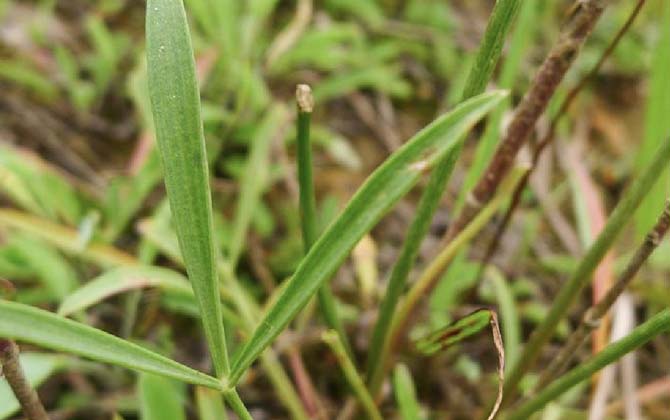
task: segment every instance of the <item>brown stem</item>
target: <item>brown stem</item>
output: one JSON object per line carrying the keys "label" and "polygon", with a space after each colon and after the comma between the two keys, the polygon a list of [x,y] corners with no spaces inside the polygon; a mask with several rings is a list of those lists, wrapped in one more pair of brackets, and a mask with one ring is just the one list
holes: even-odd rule
{"label": "brown stem", "polygon": [[486,170],[468,197],[464,207],[458,217],[451,225],[445,237],[444,242],[450,241],[468,224],[491,198],[502,180],[511,167],[518,152],[532,132],[539,117],[543,113],[561,81],[575,59],[581,47],[592,30],[606,6],[604,0],[583,0],[576,3],[574,10],[563,29],[557,43],[551,50],[541,66],[531,86],[517,107],[512,120],[501,143]]}
{"label": "brown stem", "polygon": [[19,355],[19,349],[16,343],[12,340],[0,339],[0,364],[2,368],[2,372],[10,387],[19,402],[26,417],[31,420],[48,420],[47,414],[36,392],[30,385],[24,374],[20,364]]}
{"label": "brown stem", "polygon": [[487,247],[487,249],[481,264],[478,278],[481,278],[483,271],[490,261],[496,250],[514,212],[518,207],[520,203],[520,197],[528,182],[532,173],[537,166],[540,158],[547,145],[553,141],[558,123],[562,117],[566,114],[573,101],[586,85],[588,81],[594,78],[598,73],[605,62],[616,48],[619,42],[632,25],[647,0],[638,0],[637,4],[624,24],[617,33],[592,69],[583,77],[579,81],[568,93],[561,104],[560,108],[551,122],[548,131],[535,148],[532,160],[530,171],[521,179],[514,192],[510,203],[504,215]]}
{"label": "brown stem", "polygon": [[659,244],[670,226],[670,199],[666,205],[654,228],[648,234],[625,269],[619,276],[616,281],[601,300],[584,313],[582,320],[577,329],[570,337],[559,353],[542,373],[535,390],[542,388],[557,376],[562,373],[591,332],[596,329],[613,304],[633,279],[643,264]]}

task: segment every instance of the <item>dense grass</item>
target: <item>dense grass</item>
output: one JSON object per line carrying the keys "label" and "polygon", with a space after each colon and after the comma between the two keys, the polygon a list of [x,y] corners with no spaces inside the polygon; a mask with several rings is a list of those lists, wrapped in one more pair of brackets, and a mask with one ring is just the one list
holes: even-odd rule
{"label": "dense grass", "polygon": [[[8,374],[0,383],[0,419],[26,413],[64,411],[88,418],[140,419],[311,418],[429,418],[444,416],[527,418],[545,409],[586,418],[590,397],[585,380],[602,392],[597,372],[635,350],[645,356],[635,367],[645,384],[663,380],[669,326],[667,278],[667,214],[663,213],[670,153],[667,76],[670,54],[670,8],[664,0],[639,0],[636,5],[584,0],[571,6],[562,1],[313,1],[150,0],[146,3],[109,0],[76,8],[63,2],[24,2],[0,0],[0,19],[19,36],[0,38],[0,83],[6,92],[0,99],[0,178],[0,360]],[[627,319],[627,331],[614,333],[607,322],[611,306],[624,289],[634,295],[639,319]],[[617,396],[652,419],[668,406],[640,395]],[[603,321],[591,352],[580,345],[589,337],[593,314]],[[539,365],[558,354],[559,359],[534,387]],[[593,302],[615,278],[616,286],[602,303]],[[623,374],[621,388],[634,389],[639,385]],[[565,162],[581,149],[580,162]],[[555,118],[547,132],[545,116]]]}

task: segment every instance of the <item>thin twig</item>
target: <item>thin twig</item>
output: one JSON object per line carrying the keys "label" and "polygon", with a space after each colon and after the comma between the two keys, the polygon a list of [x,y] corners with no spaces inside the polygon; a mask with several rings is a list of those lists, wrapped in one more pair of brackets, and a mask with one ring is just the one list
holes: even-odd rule
{"label": "thin twig", "polygon": [[605,2],[601,0],[583,0],[576,4],[574,10],[565,26],[557,43],[552,49],[541,66],[530,88],[516,109],[513,119],[509,125],[506,134],[486,170],[468,197],[462,210],[447,232],[443,242],[447,242],[454,238],[476,215],[480,210],[493,196],[498,186],[513,164],[517,154],[532,132],[539,117],[543,113],[561,81],[575,59],[579,51],[604,10]]}
{"label": "thin twig", "polygon": [[632,25],[647,0],[638,0],[638,3],[629,16],[627,20],[617,33],[590,72],[583,77],[568,93],[561,104],[558,111],[551,121],[548,131],[534,149],[530,171],[521,179],[512,196],[512,200],[503,217],[499,223],[493,236],[489,242],[486,251],[482,260],[478,277],[481,278],[483,271],[490,261],[500,244],[502,237],[508,226],[514,211],[518,208],[522,194],[527,185],[530,178],[538,164],[544,150],[554,139],[558,124],[562,118],[567,112],[577,95],[581,92],[588,82],[594,78],[599,73],[600,69],[615,49],[622,38]]}
{"label": "thin twig", "polygon": [[29,420],[48,420],[47,414],[37,394],[30,384],[25,376],[20,364],[19,355],[19,349],[17,345],[14,341],[5,339],[0,339],[0,364],[2,368],[2,372],[9,385],[20,404],[24,413]]}
{"label": "thin twig", "polygon": [[570,337],[559,353],[542,373],[535,389],[541,389],[562,372],[572,359],[579,348],[585,341],[589,334],[595,329],[617,299],[634,278],[641,267],[658,245],[670,226],[670,201],[668,201],[659,219],[631,260],[624,271],[599,302],[586,311],[578,328]]}

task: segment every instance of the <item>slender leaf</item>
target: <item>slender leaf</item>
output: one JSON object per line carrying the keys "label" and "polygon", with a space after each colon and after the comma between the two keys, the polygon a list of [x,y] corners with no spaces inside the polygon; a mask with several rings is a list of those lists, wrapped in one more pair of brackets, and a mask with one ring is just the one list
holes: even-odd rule
{"label": "slender leaf", "polygon": [[395,396],[401,416],[402,420],[417,420],[422,418],[420,414],[421,409],[416,397],[416,392],[411,374],[408,368],[403,364],[398,364],[395,368],[393,378],[394,390]]}
{"label": "slender leaf", "polygon": [[250,339],[237,355],[231,373],[231,383],[235,383],[243,373],[301,309],[326,279],[330,277],[341,264],[351,250],[364,234],[369,231],[392,206],[416,184],[425,170],[429,170],[436,162],[457,148],[465,133],[506,95],[500,91],[481,95],[464,103],[451,112],[441,117],[422,130],[384,162],[367,180],[354,196],[339,218],[334,222],[313,246],[275,302],[270,308]]}
{"label": "slender leaf", "polygon": [[[512,89],[518,76],[520,65],[523,61],[523,55],[527,50],[534,37],[534,33],[540,21],[536,16],[540,4],[532,1],[521,2],[518,18],[510,42],[509,49],[506,53],[505,58],[497,85],[503,89]],[[488,120],[486,129],[478,142],[472,162],[469,166],[460,192],[456,201],[455,213],[459,212],[467,194],[481,175],[493,155],[500,136],[500,128],[504,113],[511,105],[511,100],[508,98],[492,113]]]}
{"label": "slender leaf", "polygon": [[[61,356],[36,353],[22,353],[20,357],[21,366],[29,383],[33,389],[37,387],[52,375],[65,366],[66,360]],[[0,419],[8,418],[19,410],[20,406],[11,389],[4,378],[0,378]]]}
{"label": "slender leaf", "polygon": [[122,267],[108,271],[94,279],[65,298],[58,309],[59,314],[65,316],[85,309],[113,295],[135,289],[149,287],[157,287],[183,295],[192,296],[191,286],[181,274],[168,269],[157,267],[138,267]]}
{"label": "slender leaf", "polygon": [[0,300],[0,337],[7,338],[85,357],[94,360],[124,367],[133,370],[156,374],[195,384],[217,389],[222,389],[221,383],[217,379],[178,363],[161,355],[97,329],[59,316],[50,312],[22,304]]}
{"label": "slender leaf", "polygon": [[[459,142],[452,153],[444,156],[431,173],[427,186],[423,192],[399,256],[392,270],[388,288],[381,305],[379,317],[374,329],[372,341],[367,363],[367,376],[371,393],[376,394],[381,386],[385,371],[388,339],[391,329],[392,319],[410,271],[418,254],[420,245],[428,230],[454,166],[460,155],[463,142]],[[520,0],[501,0],[496,3],[489,19],[482,43],[468,76],[461,99],[466,100],[484,91],[501,54],[504,41],[518,10]]]}
{"label": "slender leaf", "polygon": [[165,419],[176,420],[185,420],[186,418],[184,410],[185,398],[183,387],[179,384],[172,381],[164,377],[145,373],[141,373],[138,382],[141,417],[142,420],[161,420]]}
{"label": "slender leaf", "polygon": [[205,144],[200,112],[200,101],[195,72],[195,65],[187,21],[182,0],[149,0],[147,4],[146,34],[149,88],[158,143],[162,159],[168,196],[181,250],[189,277],[199,304],[206,337],[217,375],[222,377],[228,370],[228,362],[215,267],[216,261],[212,232],[213,228],[208,166],[205,154]]}
{"label": "slender leaf", "polygon": [[[670,120],[668,116],[670,112],[670,79],[667,72],[670,67],[670,2],[661,2],[658,7],[662,9],[658,21],[659,36],[655,44],[651,49],[653,56],[645,114],[644,137],[637,158],[637,169],[640,174],[653,159],[654,154],[659,145],[670,135]],[[659,213],[662,209],[670,185],[666,172],[663,182],[659,183],[654,189],[644,200],[636,214],[636,228],[638,237],[642,238],[653,226]]]}

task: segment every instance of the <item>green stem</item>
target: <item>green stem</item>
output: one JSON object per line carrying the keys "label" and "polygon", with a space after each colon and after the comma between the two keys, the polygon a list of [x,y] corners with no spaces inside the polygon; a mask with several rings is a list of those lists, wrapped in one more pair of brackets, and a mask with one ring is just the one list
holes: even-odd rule
{"label": "green stem", "polygon": [[645,344],[659,334],[670,331],[670,310],[666,309],[636,328],[627,336],[609,345],[602,351],[581,364],[546,387],[537,395],[521,406],[505,419],[510,420],[519,420],[528,419],[535,412],[541,409],[549,402],[554,400],[570,388],[589,378],[596,372],[619,359],[628,353]]}
{"label": "green stem", "polygon": [[231,390],[224,392],[224,397],[232,409],[237,415],[241,420],[254,420],[250,414],[243,403],[235,389],[231,389]]}
{"label": "green stem", "polygon": [[[367,363],[366,372],[370,390],[373,395],[377,393],[381,385],[386,369],[389,342],[393,316],[410,271],[416,259],[422,240],[427,233],[432,219],[441,199],[443,192],[452,172],[454,165],[460,154],[461,141],[458,148],[438,162],[431,174],[426,188],[423,192],[413,220],[410,226],[399,257],[393,268],[386,293],[381,304],[378,319],[375,326]],[[495,5],[488,23],[481,46],[473,65],[463,92],[462,100],[466,100],[484,91],[487,84],[500,57],[505,38],[517,13],[522,0],[499,0]]]}
{"label": "green stem", "polygon": [[[296,90],[297,114],[297,153],[300,209],[302,231],[305,255],[316,240],[318,235],[315,197],[312,170],[312,157],[310,139],[310,129],[311,119],[314,103],[310,86],[301,83]],[[353,354],[343,326],[338,315],[335,298],[328,284],[324,284],[318,291],[319,306],[327,325],[337,332],[350,358]]]}
{"label": "green stem", "polygon": [[590,283],[592,274],[625,225],[629,221],[642,200],[652,188],[670,159],[670,141],[664,141],[656,153],[654,159],[638,179],[636,179],[614,210],[597,239],[589,249],[570,278],[563,286],[553,301],[553,305],[542,323],[534,331],[519,358],[512,369],[505,386],[507,391],[506,400],[513,396],[519,382],[525,373],[532,367],[544,345],[553,334],[560,320],[564,318],[570,307],[583,288]]}
{"label": "green stem", "polygon": [[338,335],[335,331],[331,330],[322,334],[322,338],[329,346],[335,355],[354,393],[358,399],[366,413],[368,418],[374,420],[382,420],[381,415],[365,385],[348,355]]}

